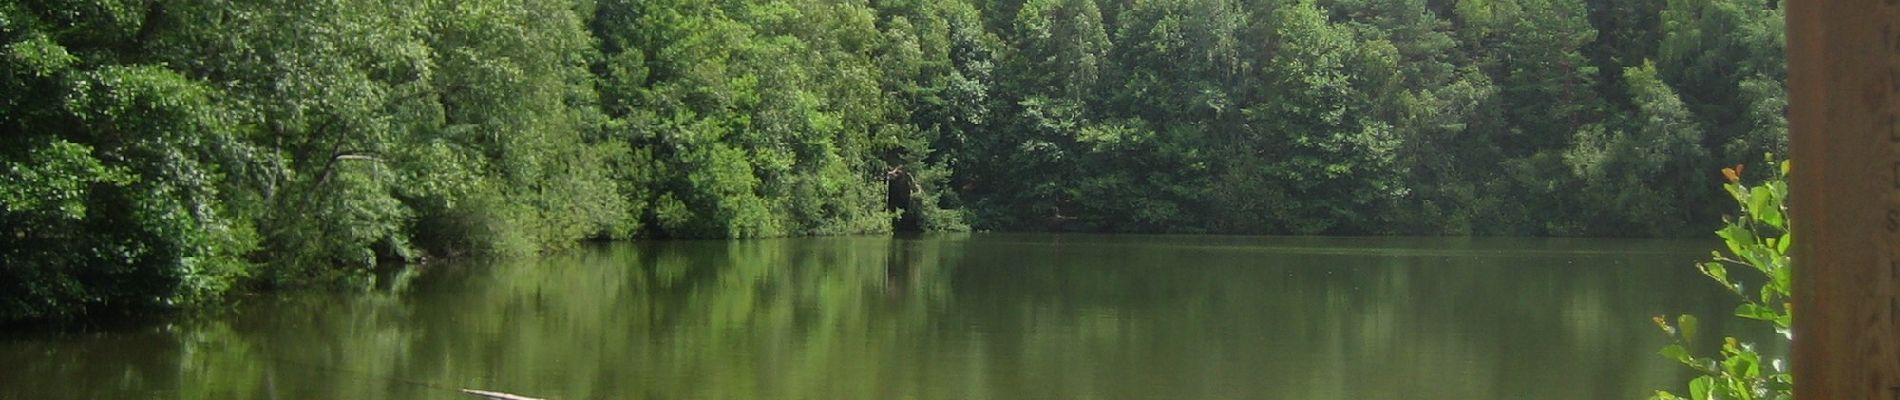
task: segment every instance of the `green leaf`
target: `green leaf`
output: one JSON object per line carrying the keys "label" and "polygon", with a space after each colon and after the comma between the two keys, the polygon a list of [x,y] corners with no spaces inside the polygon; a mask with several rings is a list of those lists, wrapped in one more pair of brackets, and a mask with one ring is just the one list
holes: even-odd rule
{"label": "green leaf", "polygon": [[1696,378],[1690,382],[1689,398],[1698,400],[1713,399],[1711,395],[1714,384],[1714,377],[1708,376],[1702,376]]}
{"label": "green leaf", "polygon": [[1778,316],[1774,310],[1760,304],[1752,303],[1744,303],[1736,308],[1735,315],[1745,318],[1766,321],[1775,321]]}
{"label": "green leaf", "polygon": [[1698,320],[1692,315],[1683,314],[1678,317],[1678,326],[1681,333],[1680,337],[1682,337],[1685,343],[1693,343],[1695,339],[1698,328]]}
{"label": "green leaf", "polygon": [[1766,224],[1777,229],[1785,229],[1785,218],[1779,207],[1775,206],[1771,203],[1766,205],[1756,214],[1756,218]]}
{"label": "green leaf", "polygon": [[1718,236],[1723,238],[1731,253],[1740,256],[1746,256],[1745,246],[1749,246],[1755,244],[1757,240],[1756,236],[1749,230],[1740,224],[1731,224],[1716,232]]}
{"label": "green leaf", "polygon": [[1708,262],[1701,264],[1701,269],[1704,274],[1712,278],[1725,287],[1731,286],[1726,267],[1718,262]]}
{"label": "green leaf", "polygon": [[[1755,187],[1750,191],[1750,195],[1747,204],[1747,211],[1749,215],[1761,220],[1766,220],[1765,215],[1773,211],[1773,207],[1771,207],[1772,193],[1765,187]],[[1779,218],[1777,214],[1776,218]]]}
{"label": "green leaf", "polygon": [[1665,357],[1679,362],[1692,367],[1699,367],[1695,360],[1681,344],[1671,344],[1662,348],[1658,353]]}
{"label": "green leaf", "polygon": [[[1772,281],[1771,286],[1777,289],[1778,293],[1789,293],[1792,286],[1792,269],[1783,263],[1774,267],[1771,276]],[[1776,260],[1778,264],[1786,258],[1780,258]]]}
{"label": "green leaf", "polygon": [[1724,371],[1733,376],[1747,380],[1752,380],[1759,377],[1760,367],[1758,354],[1751,350],[1742,348],[1723,361]]}

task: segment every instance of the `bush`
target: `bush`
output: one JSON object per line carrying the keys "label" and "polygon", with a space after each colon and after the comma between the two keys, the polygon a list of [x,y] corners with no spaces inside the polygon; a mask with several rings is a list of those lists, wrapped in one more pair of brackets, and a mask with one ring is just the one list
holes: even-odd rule
{"label": "bush", "polygon": [[[1784,340],[1791,340],[1792,307],[1789,303],[1793,263],[1788,254],[1792,238],[1787,212],[1788,185],[1786,179],[1790,164],[1783,161],[1770,179],[1752,187],[1741,183],[1742,165],[1721,170],[1728,181],[1723,187],[1741,208],[1741,216],[1727,219],[1724,227],[1715,233],[1725,241],[1729,253],[1712,252],[1711,260],[1697,266],[1702,272],[1742,299],[1735,313],[1739,317],[1771,323]],[[1675,341],[1660,352],[1702,374],[1689,382],[1688,399],[1792,399],[1793,380],[1784,363],[1774,359],[1764,369],[1764,357],[1750,344],[1726,336],[1717,357],[1698,357],[1690,353],[1698,324],[1693,316],[1681,315],[1673,325],[1663,316],[1653,317],[1659,327]],[[1739,277],[1729,275],[1734,266],[1760,274],[1759,289],[1749,291]],[[1667,391],[1658,391],[1651,399],[1685,399]]]}

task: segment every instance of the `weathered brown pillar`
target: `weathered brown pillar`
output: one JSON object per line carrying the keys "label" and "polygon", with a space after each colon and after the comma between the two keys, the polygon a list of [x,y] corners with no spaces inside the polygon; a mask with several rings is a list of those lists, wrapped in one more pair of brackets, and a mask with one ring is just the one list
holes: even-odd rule
{"label": "weathered brown pillar", "polygon": [[1787,5],[1792,173],[1795,275],[1793,366],[1798,399],[1873,399],[1900,400],[1900,299],[1896,299],[1896,286],[1900,286],[1900,0],[1789,0]]}

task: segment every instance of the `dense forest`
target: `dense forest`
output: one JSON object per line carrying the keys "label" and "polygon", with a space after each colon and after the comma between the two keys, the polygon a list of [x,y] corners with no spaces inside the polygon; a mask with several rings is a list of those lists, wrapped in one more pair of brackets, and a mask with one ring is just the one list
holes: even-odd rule
{"label": "dense forest", "polygon": [[1786,147],[1784,24],[1777,2],[1760,0],[300,0],[296,1],[0,0],[0,236],[0,320],[49,319],[195,303],[238,289],[349,284],[373,267],[434,257],[530,253],[590,239],[750,237],[976,229],[1197,233],[1632,236],[1703,236],[1718,220],[1719,166],[1757,160]]}

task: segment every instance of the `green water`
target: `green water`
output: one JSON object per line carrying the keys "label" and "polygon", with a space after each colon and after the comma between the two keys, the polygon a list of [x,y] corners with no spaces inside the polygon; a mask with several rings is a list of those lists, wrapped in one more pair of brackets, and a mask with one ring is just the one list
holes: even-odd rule
{"label": "green water", "polygon": [[385,278],[375,294],[312,294],[247,299],[225,315],[84,333],[0,334],[0,399],[467,399],[453,389],[476,388],[561,399],[1631,399],[1684,383],[1686,370],[1654,354],[1667,340],[1649,321],[1650,315],[1689,312],[1704,315],[1704,330],[1756,337],[1766,333],[1724,317],[1735,303],[1691,267],[1714,242],[1512,239],[1314,238],[982,234],[923,238],[838,238],[602,244],[533,260],[439,265]]}

